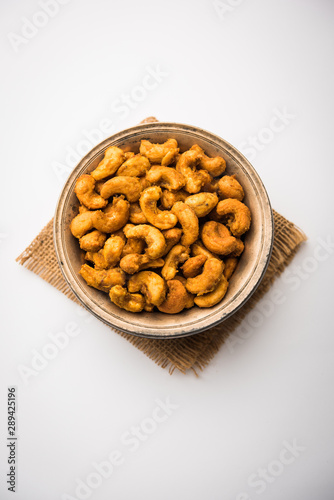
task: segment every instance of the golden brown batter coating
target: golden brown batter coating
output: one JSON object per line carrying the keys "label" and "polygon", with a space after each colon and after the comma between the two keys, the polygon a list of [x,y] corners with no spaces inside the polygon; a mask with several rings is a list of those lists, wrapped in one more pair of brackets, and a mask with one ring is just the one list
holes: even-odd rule
{"label": "golden brown batter coating", "polygon": [[231,236],[231,235],[227,227],[222,224],[218,222],[212,221],[207,221],[204,225],[201,231],[201,238],[203,243],[208,250],[219,255],[227,255],[236,250],[238,243],[235,237]]}
{"label": "golden brown batter coating", "polygon": [[182,267],[182,271],[185,278],[188,278],[197,276],[201,272],[201,268],[202,268],[207,259],[207,257],[203,255],[197,255],[199,256],[192,257],[187,260],[186,261],[183,265]]}
{"label": "golden brown batter coating", "polygon": [[178,154],[179,150],[177,142],[175,139],[168,139],[165,143],[161,144],[154,144],[147,140],[142,140],[140,147],[140,153],[145,156],[149,159],[151,163],[161,163],[162,166],[167,166],[173,162]]}
{"label": "golden brown batter coating", "polygon": [[113,233],[117,231],[123,227],[127,223],[129,216],[130,206],[129,202],[125,200],[121,197],[118,197],[113,199],[112,203],[107,206],[103,211],[100,210],[93,212],[92,218],[93,222],[93,226],[97,229],[102,232],[109,233]]}
{"label": "golden brown batter coating", "polygon": [[109,176],[113,175],[123,162],[125,159],[125,155],[123,151],[117,147],[113,146],[108,148],[105,152],[104,158],[99,164],[97,168],[91,172],[92,177],[97,181],[105,178]]}
{"label": "golden brown batter coating", "polygon": [[147,180],[151,183],[156,184],[170,191],[177,191],[181,189],[185,184],[185,178],[178,172],[174,169],[169,167],[159,166],[153,166],[149,171],[146,176]]}
{"label": "golden brown batter coating", "polygon": [[132,238],[141,239],[145,240],[147,247],[145,251],[148,257],[153,260],[162,257],[166,246],[166,242],[164,237],[160,230],[155,227],[148,225],[142,224],[134,226],[134,225],[129,224],[125,226],[123,231],[127,238]]}
{"label": "golden brown batter coating", "polygon": [[159,311],[164,313],[171,314],[176,314],[180,312],[185,308],[188,301],[188,294],[186,289],[184,285],[178,280],[168,280],[167,285],[168,289],[166,298],[164,302],[158,306]]}
{"label": "golden brown batter coating", "polygon": [[182,227],[183,233],[181,240],[181,244],[188,247],[194,243],[198,239],[199,231],[199,222],[194,210],[185,203],[180,201],[175,203],[172,208],[172,212],[177,216],[178,220]]}
{"label": "golden brown batter coating", "polygon": [[251,214],[249,208],[243,203],[236,199],[229,198],[224,200],[220,201],[217,206],[217,214],[222,217],[226,218],[226,223],[230,230],[233,235],[238,237],[245,233],[245,232],[249,230],[251,222]]}
{"label": "golden brown batter coating", "polygon": [[116,176],[123,176],[140,177],[144,176],[151,166],[149,160],[144,156],[137,154],[126,160],[120,167],[117,171]]}
{"label": "golden brown batter coating", "polygon": [[226,175],[220,179],[218,183],[218,187],[219,193],[222,198],[233,198],[242,201],[244,197],[244,191],[241,185],[237,180],[235,175],[230,176]]}
{"label": "golden brown batter coating", "polygon": [[126,197],[129,202],[135,202],[139,200],[142,189],[141,183],[138,178],[134,177],[126,176],[120,176],[118,177],[114,177],[110,179],[105,182],[101,189],[101,196],[106,199],[107,199],[116,194],[122,194]]}
{"label": "golden brown batter coating", "polygon": [[175,214],[168,211],[162,211],[157,207],[157,203],[159,200],[162,192],[160,187],[156,186],[152,186],[142,191],[139,202],[141,210],[149,223],[161,230],[171,229],[177,224],[178,220]]}
{"label": "golden brown batter coating", "polygon": [[202,273],[193,278],[188,278],[186,284],[186,289],[191,293],[200,296],[210,292],[214,290],[221,278],[223,274],[224,267],[224,263],[220,260],[216,259],[207,259],[204,265]]}
{"label": "golden brown batter coating", "polygon": [[144,309],[145,303],[145,299],[142,294],[134,293],[129,293],[126,288],[119,285],[116,285],[111,288],[109,292],[109,296],[111,301],[112,302],[119,307],[130,312],[140,312]]}
{"label": "golden brown batter coating", "polygon": [[178,244],[173,247],[168,254],[165,260],[165,263],[162,269],[161,273],[163,277],[166,281],[174,278],[178,271],[178,266],[184,262],[189,258],[189,250],[185,246]]}
{"label": "golden brown batter coating", "polygon": [[194,195],[189,196],[184,202],[193,209],[197,217],[203,217],[209,214],[217,204],[219,200],[217,194],[213,193],[202,192]]}
{"label": "golden brown batter coating", "polygon": [[95,179],[91,175],[85,174],[79,177],[76,182],[74,191],[81,204],[91,210],[104,208],[108,202],[95,191]]}
{"label": "golden brown batter coating", "polygon": [[106,234],[96,230],[93,231],[83,236],[79,239],[79,244],[81,249],[88,252],[96,252],[100,250],[103,246],[105,243],[107,237]]}
{"label": "golden brown batter coating", "polygon": [[132,293],[140,291],[145,297],[147,304],[152,305],[158,306],[165,300],[167,288],[165,280],[160,276],[154,272],[150,271],[142,271],[138,273],[131,276],[128,282],[128,291]]}
{"label": "golden brown batter coating", "polygon": [[124,272],[118,268],[114,268],[106,270],[98,270],[93,268],[86,264],[83,264],[81,268],[79,273],[84,279],[88,285],[105,292],[108,293],[111,287],[117,285],[124,285],[126,280]]}

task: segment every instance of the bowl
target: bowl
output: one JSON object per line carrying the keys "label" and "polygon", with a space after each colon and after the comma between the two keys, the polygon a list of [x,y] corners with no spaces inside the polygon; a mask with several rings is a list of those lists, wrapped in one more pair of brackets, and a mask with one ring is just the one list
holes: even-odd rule
{"label": "bowl", "polygon": [[[54,242],[59,265],[66,281],[80,302],[95,316],[108,325],[124,332],[143,337],[158,338],[175,338],[194,334],[212,327],[225,320],[237,311],[250,297],[259,285],[269,263],[273,242],[273,218],[270,202],[264,186],[258,174],[245,157],[234,147],[220,137],[196,127],[182,124],[159,122],[139,125],[115,134],[94,147],[76,166],[66,182],[57,205],[54,221]],[[108,295],[87,285],[79,273],[82,262],[81,251],[77,240],[72,235],[69,228],[71,220],[77,215],[79,203],[74,192],[75,183],[79,176],[93,170],[101,160],[106,149],[113,145],[128,151],[138,152],[141,139],[147,139],[155,143],[163,142],[168,138],[175,138],[178,142],[181,153],[196,143],[210,156],[222,156],[227,162],[226,172],[230,175],[236,174],[245,191],[245,204],[250,208],[252,215],[252,224],[245,237],[245,248],[235,272],[231,278],[227,293],[221,302],[211,308],[201,309],[196,306],[175,315],[153,312],[132,313],[119,308],[111,302]]]}

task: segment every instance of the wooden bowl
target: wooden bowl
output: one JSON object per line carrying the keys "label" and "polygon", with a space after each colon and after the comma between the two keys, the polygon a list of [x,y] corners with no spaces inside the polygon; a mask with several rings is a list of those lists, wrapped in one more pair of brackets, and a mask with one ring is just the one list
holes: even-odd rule
{"label": "wooden bowl", "polygon": [[[220,137],[193,126],[173,123],[158,122],[139,125],[115,134],[92,149],[77,165],[69,177],[62,191],[56,210],[54,222],[54,241],[59,265],[66,280],[79,301],[95,316],[110,326],[134,335],[153,338],[172,338],[195,334],[216,325],[232,315],[247,301],[257,288],[263,277],[269,262],[273,243],[273,220],[270,202],[262,181],[252,166],[239,151]],[[78,240],[72,236],[69,228],[71,220],[78,212],[78,201],[74,192],[75,183],[79,176],[94,169],[103,157],[105,150],[113,144],[125,150],[138,152],[141,139],[147,139],[155,143],[163,142],[168,138],[176,138],[182,153],[196,143],[210,156],[223,156],[227,163],[226,174],[236,174],[245,191],[245,203],[249,206],[252,216],[252,225],[245,237],[245,249],[241,257],[237,268],[230,281],[228,291],[223,300],[212,308],[202,309],[196,306],[175,315],[169,315],[158,312],[143,312],[135,314],[121,309],[111,303],[108,295],[87,285],[79,273],[82,261]]]}

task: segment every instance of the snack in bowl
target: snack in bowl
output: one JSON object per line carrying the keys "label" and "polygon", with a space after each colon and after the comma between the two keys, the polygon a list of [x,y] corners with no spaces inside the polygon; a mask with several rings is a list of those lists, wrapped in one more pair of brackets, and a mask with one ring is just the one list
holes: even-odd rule
{"label": "snack in bowl", "polygon": [[109,294],[111,302],[121,309],[134,313],[158,311],[167,314],[177,314],[192,307],[209,308],[219,303],[224,297],[228,289],[230,279],[238,264],[238,260],[244,249],[243,236],[251,228],[251,212],[243,201],[244,190],[236,176],[225,174],[226,162],[221,156],[209,157],[197,143],[181,153],[175,138],[168,138],[164,143],[156,143],[142,139],[138,154],[113,146],[106,149],[104,157],[93,171],[80,176],[75,183],[75,193],[80,203],[79,212],[71,221],[70,228],[73,237],[77,238],[85,261],[79,273],[88,285]]}

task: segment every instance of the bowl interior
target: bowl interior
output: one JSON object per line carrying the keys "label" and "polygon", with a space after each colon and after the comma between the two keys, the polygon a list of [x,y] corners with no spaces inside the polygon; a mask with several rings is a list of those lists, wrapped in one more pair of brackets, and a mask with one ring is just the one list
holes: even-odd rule
{"label": "bowl interior", "polygon": [[[271,208],[267,193],[258,175],[250,164],[238,151],[225,141],[214,135],[197,128],[183,125],[164,123],[151,123],[131,128],[107,139],[90,151],[80,162],[70,176],[64,188],[59,201],[55,217],[55,245],[60,266],[65,277],[77,297],[93,314],[111,326],[126,332],[142,336],[161,338],[189,335],[206,329],[225,319],[237,310],[249,297],[257,287],[266,269],[271,253],[273,234],[273,224]],[[169,315],[159,312],[134,314],[120,309],[110,302],[108,295],[89,286],[78,273],[83,262],[78,242],[71,234],[69,226],[72,219],[78,212],[78,201],[74,192],[75,180],[84,173],[92,171],[102,159],[105,151],[112,144],[126,151],[138,152],[141,139],[147,139],[153,142],[162,142],[171,137],[177,139],[181,153],[196,143],[210,156],[223,156],[227,163],[226,174],[236,174],[245,191],[245,203],[249,206],[252,216],[252,225],[245,237],[245,249],[241,257],[237,268],[231,279],[227,294],[221,302],[209,309],[201,309],[196,306],[175,315]]]}

